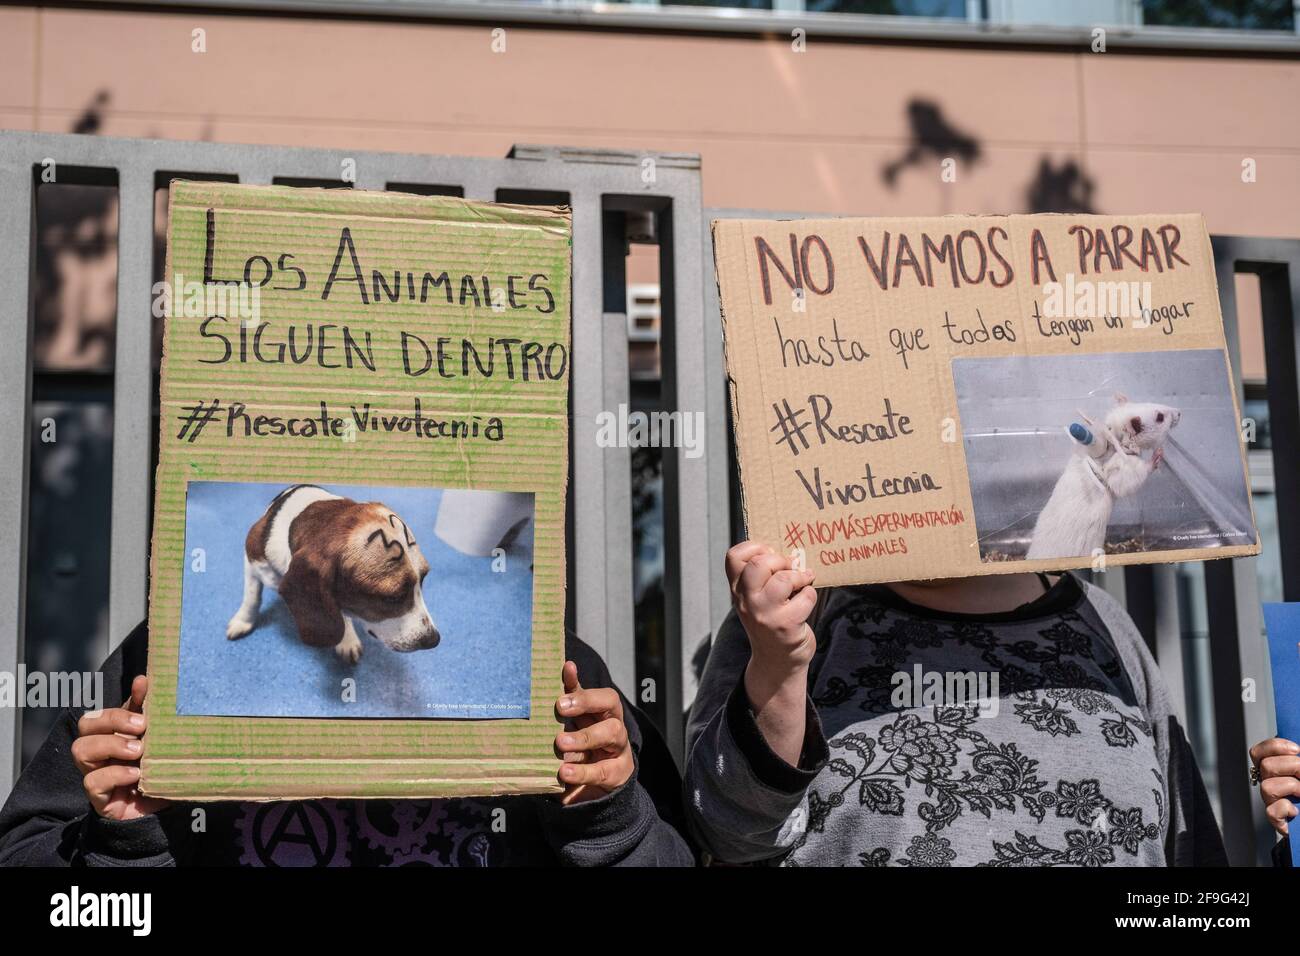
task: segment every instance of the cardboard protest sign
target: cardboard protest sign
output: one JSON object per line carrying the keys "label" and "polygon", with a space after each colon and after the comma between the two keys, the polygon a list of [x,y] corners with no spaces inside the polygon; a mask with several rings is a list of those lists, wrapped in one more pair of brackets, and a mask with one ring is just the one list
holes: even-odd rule
{"label": "cardboard protest sign", "polygon": [[334,797],[433,797],[557,791],[553,704],[562,690],[571,230],[569,210],[389,194],[177,181],[171,187],[159,449],[151,569],[148,719],[141,789],[149,795],[187,800]]}
{"label": "cardboard protest sign", "polygon": [[1035,215],[787,221],[720,220],[712,224],[747,534],[785,550],[828,585],[1225,557],[1259,552],[1208,234],[1197,215],[1141,216]]}

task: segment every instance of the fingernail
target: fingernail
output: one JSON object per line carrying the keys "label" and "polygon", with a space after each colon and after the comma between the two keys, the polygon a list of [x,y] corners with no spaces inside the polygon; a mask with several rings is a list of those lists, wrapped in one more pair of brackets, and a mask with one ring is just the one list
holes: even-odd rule
{"label": "fingernail", "polygon": [[563,735],[559,737],[558,743],[561,748],[567,748],[575,746],[577,742],[576,737],[569,735]]}
{"label": "fingernail", "polygon": [[1300,745],[1290,741],[1289,748],[1292,754],[1300,754]]}
{"label": "fingernail", "polygon": [[568,779],[573,779],[577,774],[576,768],[570,764],[564,764],[561,769],[561,775]]}
{"label": "fingernail", "polygon": [[139,766],[129,766],[128,770],[131,776],[139,776],[141,772]]}
{"label": "fingernail", "polygon": [[140,751],[142,747],[141,741],[136,740],[127,740],[126,747],[130,752],[135,753]]}
{"label": "fingernail", "polygon": [[563,697],[559,703],[560,710],[569,710],[576,706],[572,697]]}
{"label": "fingernail", "polygon": [[143,728],[145,725],[145,719],[143,715],[139,714],[134,714],[130,716],[129,721],[130,726],[137,728]]}

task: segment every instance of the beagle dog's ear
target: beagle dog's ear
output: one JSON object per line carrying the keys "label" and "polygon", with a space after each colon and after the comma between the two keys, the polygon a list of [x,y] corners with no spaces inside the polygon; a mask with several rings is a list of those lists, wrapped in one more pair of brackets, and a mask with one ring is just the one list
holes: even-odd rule
{"label": "beagle dog's ear", "polygon": [[300,637],[306,644],[314,646],[334,646],[342,640],[345,624],[335,596],[336,556],[321,554],[304,549],[293,554],[288,570],[277,590],[292,614]]}

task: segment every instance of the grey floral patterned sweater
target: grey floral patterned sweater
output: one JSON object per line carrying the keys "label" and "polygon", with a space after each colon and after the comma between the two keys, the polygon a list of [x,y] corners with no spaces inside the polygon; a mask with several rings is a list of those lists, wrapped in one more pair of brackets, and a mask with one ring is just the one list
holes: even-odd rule
{"label": "grey floral patterned sweater", "polygon": [[1190,748],[1170,705],[1158,669],[1129,617],[1105,592],[1066,574],[1034,602],[1002,615],[945,614],[914,606],[880,585],[831,589],[824,593],[815,623],[818,648],[810,668],[807,733],[799,766],[790,766],[769,749],[756,723],[741,681],[749,655],[748,640],[733,611],[717,635],[690,718],[685,789],[691,827],[712,859],[729,863],[778,862],[788,865],[970,866],[1226,865],[1226,855]]}

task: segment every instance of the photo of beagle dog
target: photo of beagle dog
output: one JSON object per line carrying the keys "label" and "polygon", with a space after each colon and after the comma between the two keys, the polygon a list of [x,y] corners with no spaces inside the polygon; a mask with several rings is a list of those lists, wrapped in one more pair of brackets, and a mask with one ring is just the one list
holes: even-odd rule
{"label": "photo of beagle dog", "polygon": [[406,522],[381,502],[357,502],[313,485],[294,485],[280,492],[249,530],[245,542],[243,603],[225,628],[228,640],[242,639],[256,628],[264,585],[276,589],[290,612],[301,640],[309,646],[332,647],[341,660],[354,665],[363,654],[362,636],[370,636],[394,651],[407,652],[436,647],[441,639],[421,590],[430,568]]}

